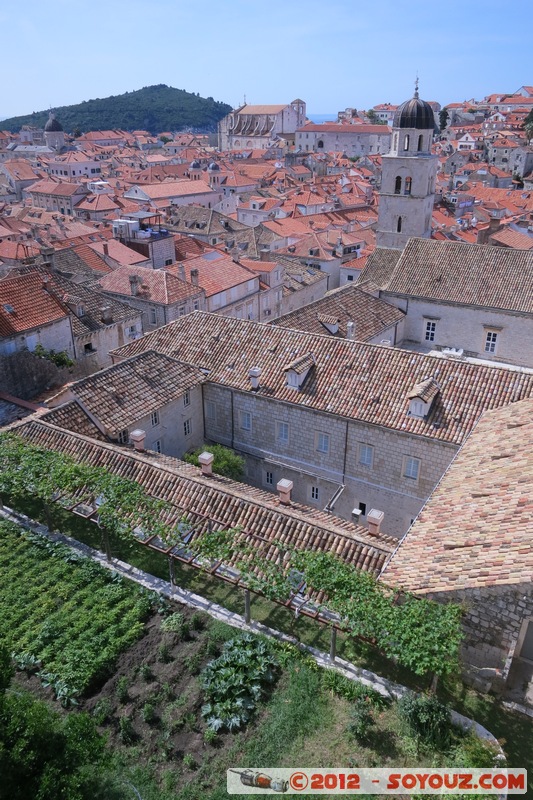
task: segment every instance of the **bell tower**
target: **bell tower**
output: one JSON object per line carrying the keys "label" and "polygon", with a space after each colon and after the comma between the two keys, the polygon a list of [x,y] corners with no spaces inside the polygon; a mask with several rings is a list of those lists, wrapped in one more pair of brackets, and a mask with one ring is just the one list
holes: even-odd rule
{"label": "bell tower", "polygon": [[430,238],[438,159],[430,153],[435,125],[433,109],[428,103],[419,99],[417,79],[413,98],[403,103],[396,111],[393,122],[392,142],[390,152],[382,157],[382,172],[376,241],[377,247],[403,249],[410,237]]}

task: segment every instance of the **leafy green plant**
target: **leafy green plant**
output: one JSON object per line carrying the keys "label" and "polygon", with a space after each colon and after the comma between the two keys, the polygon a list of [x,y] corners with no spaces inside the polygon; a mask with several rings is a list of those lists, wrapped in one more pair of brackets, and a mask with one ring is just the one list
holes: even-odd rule
{"label": "leafy green plant", "polygon": [[224,645],[222,654],[216,659],[210,662],[201,674],[201,685],[208,702],[202,706],[202,714],[206,719],[207,725],[216,732],[225,728],[231,731],[235,731],[247,723],[257,704],[264,696],[269,685],[273,684],[276,678],[277,660],[271,646],[261,639],[246,634],[240,637],[230,640]]}
{"label": "leafy green plant", "polygon": [[170,648],[167,643],[163,642],[158,649],[158,660],[162,663],[169,663],[172,659]]}
{"label": "leafy green plant", "polygon": [[119,718],[119,734],[121,739],[124,744],[129,744],[133,743],[136,737],[132,721],[129,716],[124,715]]}
{"label": "leafy green plant", "polygon": [[194,612],[190,620],[190,626],[191,630],[196,631],[201,631],[205,626],[205,621],[204,616],[200,613]]}
{"label": "leafy green plant", "polygon": [[139,671],[142,678],[147,682],[153,681],[154,675],[152,668],[148,663],[145,662],[140,665]]}
{"label": "leafy green plant", "polygon": [[197,767],[197,763],[193,755],[188,753],[186,753],[183,757],[183,763],[186,768],[191,770],[195,770]]}
{"label": "leafy green plant", "polygon": [[109,699],[104,697],[99,700],[96,704],[93,710],[92,714],[95,721],[97,725],[103,725],[109,718],[112,712],[113,707]]}
{"label": "leafy green plant", "polygon": [[217,733],[213,728],[207,728],[204,732],[203,737],[205,745],[206,744],[212,745],[216,742],[218,738]]}
{"label": "leafy green plant", "polygon": [[357,741],[362,743],[367,740],[369,730],[375,723],[372,711],[372,707],[368,698],[358,697],[353,701],[350,717],[350,722],[348,728],[350,733]]}
{"label": "leafy green plant", "polygon": [[186,638],[189,631],[189,624],[182,614],[179,612],[175,612],[164,619],[161,624],[161,630],[165,633],[173,633],[180,639]]}
{"label": "leafy green plant", "polygon": [[449,745],[451,730],[450,710],[440,702],[435,695],[415,694],[411,692],[407,692],[398,703],[399,716],[405,724],[409,735],[418,741],[437,749],[443,750]]}
{"label": "leafy green plant", "polygon": [[12,657],[15,664],[15,668],[19,671],[24,671],[28,675],[34,674],[41,668],[42,664],[40,660],[33,654],[26,652],[18,654],[14,653],[13,652]]}
{"label": "leafy green plant", "polygon": [[52,362],[58,367],[73,367],[75,362],[71,359],[66,351],[60,351],[58,352],[53,349],[49,350],[45,349],[39,342],[32,353],[39,358],[43,358]]}
{"label": "leafy green plant", "polygon": [[141,710],[141,717],[148,725],[152,725],[156,721],[157,717],[154,705],[146,701]]}
{"label": "leafy green plant", "polygon": [[118,701],[122,704],[128,703],[129,699],[129,684],[128,680],[126,676],[121,676],[117,682],[116,693]]}
{"label": "leafy green plant", "polygon": [[382,709],[390,705],[391,699],[357,681],[351,680],[340,673],[330,670],[325,670],[322,674],[322,684],[324,688],[331,691],[338,696],[352,702],[362,699],[368,702],[374,707],[378,709]]}

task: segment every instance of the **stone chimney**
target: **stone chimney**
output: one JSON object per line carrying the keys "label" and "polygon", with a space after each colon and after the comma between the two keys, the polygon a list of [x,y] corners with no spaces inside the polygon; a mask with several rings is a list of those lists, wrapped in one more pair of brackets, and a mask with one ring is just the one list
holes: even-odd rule
{"label": "stone chimney", "polygon": [[184,266],[181,262],[178,266],[178,275],[179,279],[185,282],[186,281],[185,268]]}
{"label": "stone chimney", "polygon": [[384,512],[380,510],[375,509],[371,509],[367,516],[367,521],[369,533],[375,536],[379,536],[382,522],[384,518]]}
{"label": "stone chimney", "polygon": [[260,249],[260,261],[265,262],[271,261],[270,260],[270,252],[269,248],[264,247]]}
{"label": "stone chimney", "polygon": [[199,273],[198,269],[192,269],[190,274],[191,282],[194,286],[199,286]]}
{"label": "stone chimney", "polygon": [[110,324],[113,322],[113,318],[112,311],[110,306],[105,306],[100,309],[101,315],[101,319],[104,324]]}
{"label": "stone chimney", "polygon": [[138,276],[136,275],[130,275],[129,278],[130,287],[130,291],[132,296],[137,296],[138,292]]}
{"label": "stone chimney", "polygon": [[347,322],[346,331],[346,339],[350,340],[354,340],[355,338],[355,324],[352,320]]}
{"label": "stone chimney", "polygon": [[207,451],[203,451],[198,457],[202,472],[203,475],[210,476],[213,474],[212,467],[214,456],[213,454]]}
{"label": "stone chimney", "polygon": [[291,492],[293,488],[293,481],[286,479],[282,479],[277,483],[276,487],[279,494],[280,503],[284,505],[291,505]]}
{"label": "stone chimney", "polygon": [[109,256],[109,250],[108,243],[106,242],[104,242],[103,247],[103,252],[104,256]]}
{"label": "stone chimney", "polygon": [[146,432],[140,429],[136,429],[130,433],[130,439],[134,446],[135,450],[142,452],[145,450],[145,444]]}
{"label": "stone chimney", "polygon": [[250,369],[248,373],[251,384],[252,391],[256,391],[259,387],[259,381],[262,371],[260,367],[255,367]]}

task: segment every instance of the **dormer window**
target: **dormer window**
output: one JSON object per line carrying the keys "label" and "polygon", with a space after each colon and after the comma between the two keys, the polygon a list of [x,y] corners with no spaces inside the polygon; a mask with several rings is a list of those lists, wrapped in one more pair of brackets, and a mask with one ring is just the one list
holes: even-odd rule
{"label": "dormer window", "polygon": [[434,401],[440,390],[439,384],[432,376],[415,385],[411,391],[407,396],[409,403],[408,415],[415,418],[424,419],[429,415]]}
{"label": "dormer window", "polygon": [[300,391],[309,373],[316,362],[313,353],[309,353],[296,359],[286,366],[284,371],[287,373],[287,386]]}

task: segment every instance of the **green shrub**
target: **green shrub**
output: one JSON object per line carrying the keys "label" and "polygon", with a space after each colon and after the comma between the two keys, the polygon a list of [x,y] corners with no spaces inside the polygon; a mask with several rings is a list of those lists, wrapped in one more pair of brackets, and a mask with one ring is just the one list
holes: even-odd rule
{"label": "green shrub", "polygon": [[204,732],[203,740],[205,744],[214,744],[217,739],[217,732],[212,728],[207,728]]}
{"label": "green shrub", "polygon": [[375,723],[370,702],[367,698],[359,697],[353,702],[350,718],[350,722],[348,728],[350,733],[358,742],[363,743],[367,739],[369,730]]}
{"label": "green shrub", "polygon": [[339,673],[332,670],[325,670],[322,677],[322,684],[325,689],[331,691],[338,696],[343,698],[351,702],[361,699],[368,701],[372,705],[377,708],[384,708],[390,705],[391,699],[357,681],[352,680]]}
{"label": "green shrub", "polygon": [[195,612],[192,616],[190,622],[190,626],[193,631],[198,631],[202,630],[205,626],[205,621],[204,617],[201,613]]}
{"label": "green shrub", "polygon": [[161,624],[161,630],[165,633],[174,633],[178,638],[182,639],[186,638],[189,632],[189,624],[180,612],[175,612],[163,620]]}
{"label": "green shrub", "polygon": [[399,716],[406,725],[409,735],[425,744],[440,750],[446,749],[450,740],[451,727],[450,712],[448,708],[439,702],[435,695],[415,694],[409,691],[400,700],[398,704]]}
{"label": "green shrub", "polygon": [[168,663],[172,660],[170,648],[167,643],[163,642],[158,649],[158,660],[162,663]]}
{"label": "green shrub", "polygon": [[501,755],[490,743],[479,738],[473,731],[469,731],[459,742],[454,749],[452,753],[452,766],[474,768],[484,768],[491,769],[500,766]]}
{"label": "green shrub", "polygon": [[240,481],[244,473],[244,467],[245,463],[244,458],[232,450],[221,445],[217,444],[210,444],[196,449],[191,453],[185,453],[182,460],[199,467],[198,456],[205,451],[212,453],[214,457],[212,468],[214,473]]}

